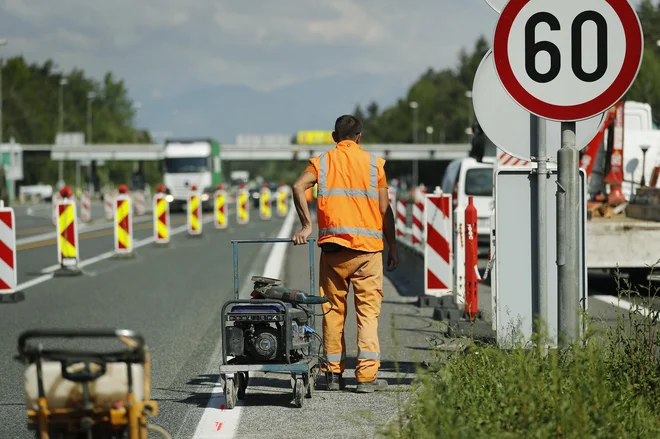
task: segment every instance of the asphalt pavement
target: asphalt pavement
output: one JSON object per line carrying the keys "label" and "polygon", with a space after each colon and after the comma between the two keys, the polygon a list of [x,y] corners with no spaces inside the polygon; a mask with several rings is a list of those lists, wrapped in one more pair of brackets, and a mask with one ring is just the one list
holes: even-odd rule
{"label": "asphalt pavement", "polygon": [[[38,328],[95,328],[104,327],[133,329],[144,335],[152,356],[152,397],[158,401],[160,412],[153,422],[164,427],[176,438],[192,437],[211,393],[199,384],[217,376],[217,348],[220,340],[219,315],[222,304],[233,295],[232,250],[230,240],[271,237],[280,229],[282,218],[263,222],[253,210],[249,225],[237,226],[232,215],[229,229],[215,230],[207,214],[202,237],[188,237],[186,232],[173,236],[169,247],[162,248],[147,244],[135,250],[136,258],[127,260],[103,259],[85,267],[85,275],[75,277],[57,277],[43,281],[24,290],[24,300],[14,303],[3,301],[0,305],[0,353],[0,380],[3,390],[0,394],[0,438],[20,439],[34,437],[26,429],[23,381],[24,366],[14,360],[18,336],[24,330]],[[51,244],[32,249],[19,251],[20,264],[30,266],[22,269],[22,280],[57,261],[55,246]],[[256,245],[241,248],[239,254],[239,275],[243,277],[251,272],[259,273],[268,255],[268,246]],[[88,238],[80,242],[82,260],[112,250],[112,234]],[[150,226],[136,232],[135,240],[151,235]]]}

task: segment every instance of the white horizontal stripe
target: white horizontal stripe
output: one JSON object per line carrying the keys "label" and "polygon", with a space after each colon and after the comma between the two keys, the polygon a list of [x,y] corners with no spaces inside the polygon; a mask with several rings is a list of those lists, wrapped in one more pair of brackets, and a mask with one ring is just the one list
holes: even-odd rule
{"label": "white horizontal stripe", "polygon": [[[0,259],[0,278],[8,285],[13,289],[15,289],[17,282],[17,274],[15,269],[13,270],[6,264],[4,260]],[[14,260],[14,266],[16,266],[15,259]]]}
{"label": "white horizontal stripe", "polygon": [[15,232],[6,224],[2,221],[0,221],[0,240],[7,246],[15,251]]}

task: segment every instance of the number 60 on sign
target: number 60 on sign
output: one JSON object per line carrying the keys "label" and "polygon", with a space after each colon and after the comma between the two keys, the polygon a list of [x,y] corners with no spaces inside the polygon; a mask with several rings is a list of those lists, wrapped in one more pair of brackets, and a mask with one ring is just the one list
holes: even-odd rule
{"label": "number 60 on sign", "polygon": [[510,0],[502,11],[495,30],[493,52],[497,74],[503,86],[514,100],[526,110],[543,118],[559,121],[575,121],[589,118],[605,111],[621,99],[633,83],[640,68],[643,51],[643,34],[639,19],[627,0]]}

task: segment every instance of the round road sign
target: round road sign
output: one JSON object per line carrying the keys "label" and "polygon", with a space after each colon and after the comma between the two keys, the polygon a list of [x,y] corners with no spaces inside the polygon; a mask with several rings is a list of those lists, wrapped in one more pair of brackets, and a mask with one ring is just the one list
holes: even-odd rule
{"label": "round road sign", "polygon": [[502,10],[508,1],[509,0],[486,0],[486,1],[489,5],[493,9],[499,14]]}
{"label": "round road sign", "polygon": [[[492,50],[488,50],[477,70],[472,88],[474,111],[477,119],[486,136],[501,150],[517,158],[529,161],[532,156],[536,156],[536,152],[531,147],[531,128],[530,119],[532,115],[513,100],[502,86],[496,74]],[[581,150],[594,138],[602,124],[606,113],[602,113],[594,117],[576,122],[576,149]],[[561,122],[546,120],[546,155],[555,159],[561,146]]]}
{"label": "round road sign", "polygon": [[495,31],[493,48],[496,70],[502,85],[516,102],[529,111],[543,118],[559,121],[575,121],[588,118],[605,111],[619,101],[633,83],[640,68],[643,52],[643,33],[637,14],[626,0],[510,0],[501,12]]}

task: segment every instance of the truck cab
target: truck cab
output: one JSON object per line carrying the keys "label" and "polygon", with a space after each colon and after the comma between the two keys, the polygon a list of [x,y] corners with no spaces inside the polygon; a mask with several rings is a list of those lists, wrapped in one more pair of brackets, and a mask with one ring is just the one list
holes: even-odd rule
{"label": "truck cab", "polygon": [[217,184],[222,183],[222,178],[220,154],[220,148],[219,143],[211,139],[197,139],[171,140],[167,139],[165,143],[163,166],[163,177],[167,192],[171,210],[182,210],[186,209],[187,199],[193,186],[197,186],[201,192],[202,210],[207,211],[213,210],[213,193]]}

